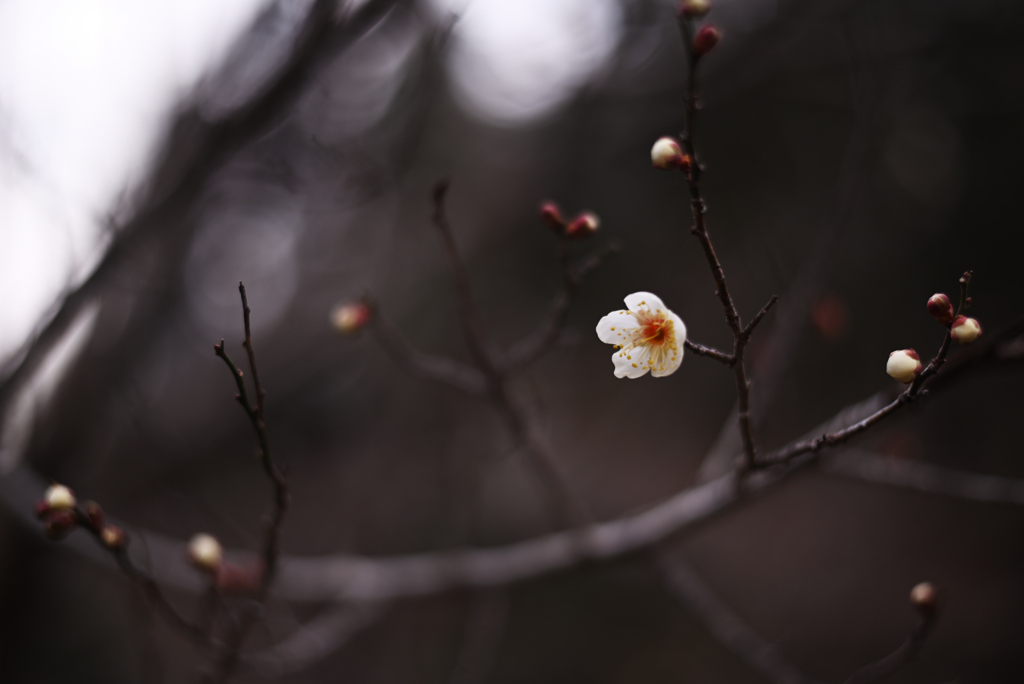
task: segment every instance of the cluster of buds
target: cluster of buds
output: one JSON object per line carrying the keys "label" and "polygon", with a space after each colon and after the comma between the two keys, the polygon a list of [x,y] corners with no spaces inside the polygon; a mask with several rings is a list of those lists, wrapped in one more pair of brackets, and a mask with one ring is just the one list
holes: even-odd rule
{"label": "cluster of buds", "polygon": [[976,319],[961,315],[956,315],[948,296],[937,292],[928,299],[927,306],[928,311],[939,323],[948,328],[952,339],[960,344],[968,344],[978,338],[982,331],[980,324]]}
{"label": "cluster of buds", "polygon": [[62,539],[81,524],[92,530],[100,539],[105,546],[112,550],[119,549],[125,545],[127,537],[124,531],[118,526],[106,524],[104,512],[96,502],[86,502],[80,511],[76,508],[77,502],[73,493],[68,487],[58,484],[53,484],[45,491],[43,499],[36,504],[37,515],[46,525],[45,530],[48,537],[55,540]]}
{"label": "cluster of buds", "polygon": [[580,239],[590,237],[599,229],[599,219],[595,214],[588,212],[581,213],[568,222],[564,219],[558,206],[554,203],[549,201],[542,204],[539,210],[541,220],[553,231],[570,239]]}
{"label": "cluster of buds", "polygon": [[665,169],[680,169],[684,172],[688,172],[693,161],[683,150],[678,141],[671,137],[666,136],[658,139],[652,147],[651,152],[652,165],[656,168]]}
{"label": "cluster of buds", "polygon": [[[708,53],[717,45],[721,38],[721,32],[712,25],[705,25],[695,33],[691,48],[694,57],[700,57]],[[701,19],[712,9],[709,0],[682,0],[679,7],[679,15],[687,20]]]}
{"label": "cluster of buds", "polygon": [[354,335],[364,328],[370,321],[372,313],[370,306],[364,300],[337,305],[331,312],[330,319],[334,328],[347,335]]}
{"label": "cluster of buds", "polygon": [[78,523],[76,508],[77,502],[72,490],[63,485],[53,484],[45,491],[43,499],[36,504],[36,513],[38,518],[45,523],[45,531],[48,537],[55,540],[61,539],[74,530]]}

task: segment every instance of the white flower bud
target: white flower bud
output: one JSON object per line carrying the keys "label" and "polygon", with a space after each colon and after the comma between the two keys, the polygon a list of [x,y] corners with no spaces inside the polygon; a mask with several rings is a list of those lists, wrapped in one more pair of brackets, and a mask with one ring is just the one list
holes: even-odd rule
{"label": "white flower bud", "polygon": [[45,503],[49,510],[56,511],[65,511],[73,509],[76,504],[76,500],[71,490],[65,486],[58,484],[54,484],[47,489],[44,495]]}
{"label": "white flower bud", "polygon": [[697,18],[705,16],[710,11],[710,2],[707,0],[683,0],[680,6],[680,11],[684,16]]}
{"label": "white flower bud", "polygon": [[950,334],[953,340],[961,344],[966,344],[974,341],[982,332],[979,322],[975,319],[963,316],[958,316],[952,322],[950,330]]}
{"label": "white flower bud", "polygon": [[222,547],[216,538],[208,534],[201,533],[193,536],[188,545],[188,558],[199,569],[211,572],[217,570],[223,559]]}
{"label": "white flower bud", "polygon": [[670,137],[661,137],[654,144],[651,150],[651,155],[652,163],[654,167],[663,169],[676,168],[680,166],[684,156],[680,144],[674,139]]}
{"label": "white flower bud", "polygon": [[334,327],[341,332],[348,335],[353,335],[362,329],[369,322],[371,313],[369,308],[364,302],[355,302],[337,306],[331,313],[331,321]]}
{"label": "white flower bud", "polygon": [[918,354],[915,350],[911,349],[892,351],[887,362],[886,371],[891,377],[903,383],[908,384],[912,382],[922,370],[923,367]]}
{"label": "white flower bud", "polygon": [[936,588],[931,582],[923,582],[914,586],[910,594],[910,600],[913,606],[918,609],[924,611],[931,611],[935,609],[938,593]]}

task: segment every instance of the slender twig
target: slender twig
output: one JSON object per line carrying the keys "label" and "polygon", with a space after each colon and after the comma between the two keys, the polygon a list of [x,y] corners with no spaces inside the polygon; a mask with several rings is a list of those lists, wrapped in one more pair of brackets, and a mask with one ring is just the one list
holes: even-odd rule
{"label": "slender twig", "polygon": [[783,657],[774,646],[756,633],[737,615],[729,607],[679,554],[662,552],[658,556],[658,565],[672,594],[692,614],[701,621],[710,633],[723,645],[774,684],[810,684],[814,682]]}
{"label": "slender twig", "polygon": [[606,257],[619,250],[616,244],[610,244],[590,255],[577,265],[572,264],[571,240],[563,235],[559,252],[559,260],[562,270],[562,287],[553,300],[546,318],[540,327],[527,337],[514,345],[505,353],[500,365],[505,370],[510,372],[522,369],[538,359],[555,344],[564,327],[573,298],[587,275],[602,264]]}
{"label": "slender twig", "polygon": [[378,307],[374,306],[374,313],[370,318],[369,329],[378,344],[387,352],[394,362],[415,377],[440,382],[454,387],[470,395],[481,396],[487,394],[487,383],[481,372],[475,368],[446,357],[433,356],[416,349],[393,327],[382,318]]}
{"label": "slender twig", "polygon": [[317,663],[346,644],[355,636],[375,623],[385,612],[386,605],[373,603],[355,605],[343,605],[338,608],[328,609],[305,624],[285,639],[265,651],[245,655],[242,659],[246,669],[265,677],[277,677],[298,672]]}
{"label": "slender twig", "polygon": [[209,648],[218,646],[208,635],[205,629],[189,620],[172,605],[154,578],[134,562],[128,552],[130,538],[125,531],[123,542],[113,547],[103,541],[103,528],[97,525],[92,518],[77,506],[74,510],[77,525],[87,530],[114,559],[124,574],[142,589],[149,602],[166,621],[170,625],[202,647]]}
{"label": "slender twig", "polygon": [[569,526],[589,522],[590,516],[585,504],[557,463],[555,456],[545,440],[541,438],[531,416],[510,392],[506,373],[496,360],[485,337],[481,320],[473,299],[468,273],[459,253],[445,210],[445,201],[448,188],[448,181],[441,181],[436,184],[433,195],[434,209],[432,218],[446,252],[455,283],[459,305],[458,309],[463,332],[472,360],[484,377],[490,401],[505,421],[516,443],[522,445],[532,467],[542,481],[546,492],[545,504],[555,520]]}
{"label": "slender twig", "polygon": [[1024,505],[1024,480],[993,475],[987,475],[886,456],[859,449],[847,448],[842,453],[825,459],[822,464],[825,472],[875,483],[911,489],[928,493],[939,494],[977,501]]}
{"label": "slender twig", "polygon": [[736,360],[734,356],[693,342],[688,339],[684,341],[685,348],[699,355],[708,357],[718,361],[730,367],[734,365]]}
{"label": "slender twig", "polygon": [[693,49],[693,21],[681,12],[679,24],[688,57],[688,75],[685,102],[685,121],[681,138],[684,151],[691,162],[685,167],[693,221],[690,231],[699,241],[716,285],[716,291],[734,340],[731,366],[734,372],[737,395],[737,417],[743,448],[743,458],[740,465],[741,475],[754,469],[757,458],[750,414],[750,384],[745,367],[745,351],[754,328],[776,301],[776,296],[744,327],[728,287],[724,271],[708,233],[705,219],[706,205],[702,196],[700,181],[703,168],[695,150],[694,137],[696,113],[699,108],[697,70],[700,57]]}
{"label": "slender twig", "polygon": [[290,502],[289,488],[286,476],[271,457],[266,429],[264,403],[265,392],[260,381],[251,334],[250,313],[244,284],[239,282],[239,290],[242,304],[245,338],[242,344],[246,351],[253,378],[256,406],[250,400],[242,373],[229,358],[223,342],[215,346],[215,353],[222,358],[234,377],[238,391],[236,397],[252,423],[260,448],[261,463],[274,488],[274,507],[271,518],[266,527],[262,552],[262,569],[259,585],[253,598],[254,602],[230,631],[214,674],[214,681],[222,682],[228,679],[236,666],[240,656],[240,649],[250,629],[258,621],[277,568],[280,551],[281,528]]}
{"label": "slender twig", "polygon": [[911,661],[917,656],[924,644],[935,622],[936,612],[930,609],[920,611],[920,621],[907,640],[894,651],[877,662],[870,664],[859,670],[846,680],[844,684],[869,684],[886,678]]}

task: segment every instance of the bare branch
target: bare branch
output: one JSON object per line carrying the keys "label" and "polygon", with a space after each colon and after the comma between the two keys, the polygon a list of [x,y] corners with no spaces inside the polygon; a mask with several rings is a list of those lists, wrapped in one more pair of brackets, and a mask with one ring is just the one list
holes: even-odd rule
{"label": "bare branch", "polygon": [[658,556],[658,565],[672,594],[692,614],[701,621],[711,634],[723,645],[774,684],[813,684],[814,680],[807,677],[796,667],[784,659],[772,645],[757,634],[728,607],[678,553],[660,552]]}
{"label": "bare branch", "polygon": [[913,461],[888,457],[860,449],[846,449],[841,453],[823,460],[822,467],[826,472],[876,483],[912,489],[924,492],[947,495],[976,501],[1024,505],[1024,480],[990,475],[985,475]]}
{"label": "bare branch", "polygon": [[688,339],[684,341],[684,347],[698,355],[708,357],[720,362],[730,367],[734,366],[736,360],[734,356],[693,342]]}
{"label": "bare branch", "polygon": [[571,262],[570,239],[563,237],[560,253],[560,261],[563,273],[562,287],[553,300],[546,318],[542,325],[529,336],[512,346],[505,354],[501,364],[504,370],[514,372],[534,362],[555,344],[564,327],[565,321],[574,296],[585,277],[603,263],[607,256],[619,250],[615,244],[610,244],[590,255],[576,267]]}
{"label": "bare branch", "polygon": [[484,396],[488,392],[484,376],[476,369],[448,358],[433,356],[420,351],[411,346],[400,333],[381,318],[375,306],[374,313],[370,319],[369,329],[378,343],[391,357],[395,363],[415,377],[440,382],[454,387],[472,396]]}
{"label": "bare branch", "polygon": [[267,678],[278,677],[298,672],[315,664],[344,646],[352,638],[375,623],[385,613],[385,606],[380,604],[361,604],[356,606],[346,605],[325,611],[296,631],[286,639],[267,650],[243,656],[242,661],[248,670]]}
{"label": "bare branch", "polygon": [[913,660],[918,655],[934,624],[936,615],[935,610],[921,610],[920,615],[920,620],[917,626],[905,642],[898,647],[895,651],[882,659],[863,668],[855,673],[846,680],[845,684],[869,684],[886,678]]}

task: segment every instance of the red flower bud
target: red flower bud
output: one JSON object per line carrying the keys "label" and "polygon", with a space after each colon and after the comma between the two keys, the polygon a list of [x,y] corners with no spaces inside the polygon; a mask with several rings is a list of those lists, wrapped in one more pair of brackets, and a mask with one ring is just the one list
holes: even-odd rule
{"label": "red flower bud", "polygon": [[555,232],[562,233],[565,229],[565,222],[561,214],[558,206],[552,202],[546,202],[541,205],[539,213],[543,222]]}
{"label": "red flower bud", "polygon": [[940,323],[948,326],[953,320],[955,315],[953,307],[947,295],[940,293],[936,293],[929,298],[927,302],[927,308],[930,314]]}
{"label": "red flower bud", "polygon": [[571,222],[566,230],[566,235],[572,239],[579,239],[588,237],[597,231],[599,225],[599,221],[595,214],[589,213],[582,213]]}
{"label": "red flower bud", "polygon": [[77,526],[77,518],[75,512],[68,510],[66,511],[56,511],[48,518],[45,530],[46,535],[52,540],[60,540],[67,536]]}
{"label": "red flower bud", "polygon": [[709,52],[717,45],[721,38],[721,33],[718,29],[711,25],[707,25],[698,30],[693,40],[692,51],[695,56],[699,57],[705,55]]}
{"label": "red flower bud", "polygon": [[346,335],[352,335],[358,332],[362,329],[369,323],[371,316],[371,311],[369,306],[363,302],[354,302],[338,306],[331,312],[331,321],[335,328]]}

